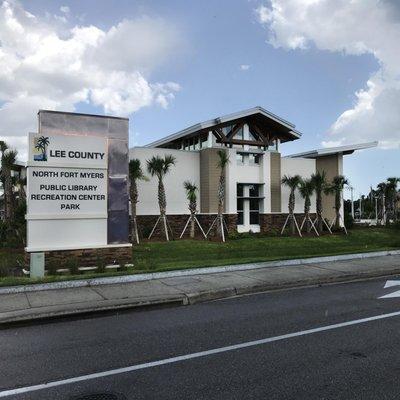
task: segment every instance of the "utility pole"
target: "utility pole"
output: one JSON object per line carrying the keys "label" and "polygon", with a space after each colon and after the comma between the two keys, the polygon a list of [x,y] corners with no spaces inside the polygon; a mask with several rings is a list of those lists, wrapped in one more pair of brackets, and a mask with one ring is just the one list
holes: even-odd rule
{"label": "utility pole", "polygon": [[360,215],[360,221],[362,217],[362,194],[360,193],[359,205]]}
{"label": "utility pole", "polygon": [[378,198],[379,197],[375,196],[375,207],[376,221],[376,225],[378,225]]}

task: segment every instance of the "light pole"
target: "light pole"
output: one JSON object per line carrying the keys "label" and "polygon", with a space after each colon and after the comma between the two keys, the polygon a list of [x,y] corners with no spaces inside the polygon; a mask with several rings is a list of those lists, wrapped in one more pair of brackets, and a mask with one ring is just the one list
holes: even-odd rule
{"label": "light pole", "polygon": [[353,193],[354,189],[353,186],[350,186],[351,196],[351,212],[353,220],[354,220],[354,202]]}

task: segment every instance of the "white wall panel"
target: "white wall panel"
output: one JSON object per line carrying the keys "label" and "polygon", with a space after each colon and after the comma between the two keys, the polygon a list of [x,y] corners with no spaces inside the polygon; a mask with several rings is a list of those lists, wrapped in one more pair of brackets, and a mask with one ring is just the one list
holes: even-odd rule
{"label": "white wall panel", "polygon": [[[140,160],[145,174],[150,179],[148,182],[140,181],[138,185],[139,197],[139,201],[137,211],[139,215],[155,215],[159,214],[158,200],[157,196],[158,190],[158,182],[156,177],[151,177],[147,170],[147,166],[146,162],[154,155],[164,156],[170,154],[176,158],[176,165],[171,167],[170,171],[166,176],[164,182],[166,191],[167,207],[167,214],[189,214],[188,203],[183,185],[185,180],[190,180],[200,187],[200,161],[199,152],[169,149],[136,147],[130,150],[130,159],[136,158]],[[198,192],[198,210],[200,210],[200,196]]]}
{"label": "white wall panel", "polygon": [[[286,175],[290,176],[299,175],[303,178],[310,178],[312,174],[316,172],[316,163],[314,159],[298,158],[281,158],[281,174],[282,178]],[[288,202],[289,198],[290,190],[286,185],[282,185],[281,205],[282,213],[288,213]],[[304,200],[301,196],[297,189],[296,191],[295,198],[295,213],[302,213],[304,210]],[[311,211],[313,214],[316,210],[315,199],[315,195],[314,194],[311,199]]]}

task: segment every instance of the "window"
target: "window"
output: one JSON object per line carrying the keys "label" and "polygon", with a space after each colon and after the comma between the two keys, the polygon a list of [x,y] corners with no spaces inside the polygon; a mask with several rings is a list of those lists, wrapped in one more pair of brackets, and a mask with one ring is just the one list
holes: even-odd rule
{"label": "window", "polygon": [[244,138],[244,134],[243,127],[242,127],[235,133],[234,138],[234,139],[243,140]]}
{"label": "window", "polygon": [[250,199],[250,223],[251,225],[255,225],[259,224],[259,208],[260,200],[258,199]]}
{"label": "window", "polygon": [[244,195],[244,185],[242,184],[237,184],[237,197],[243,197]]}
{"label": "window", "polygon": [[242,153],[236,153],[236,159],[238,164],[243,164],[244,162],[244,154]]}
{"label": "window", "polygon": [[249,185],[249,197],[258,197],[259,195],[259,185]]}
{"label": "window", "polygon": [[256,136],[250,131],[249,132],[249,140],[253,141],[257,141],[258,140]]}
{"label": "window", "polygon": [[260,162],[260,155],[258,154],[249,154],[249,164],[259,164]]}
{"label": "window", "polygon": [[243,225],[244,223],[244,200],[242,199],[237,199],[237,225]]}

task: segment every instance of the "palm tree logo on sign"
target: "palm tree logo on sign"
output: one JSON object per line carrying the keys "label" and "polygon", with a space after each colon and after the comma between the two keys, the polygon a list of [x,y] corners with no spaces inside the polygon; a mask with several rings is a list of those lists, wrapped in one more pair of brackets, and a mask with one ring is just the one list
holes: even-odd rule
{"label": "palm tree logo on sign", "polygon": [[34,140],[34,153],[33,157],[34,161],[47,161],[47,148],[50,142],[48,137],[41,136],[39,137],[35,137]]}

